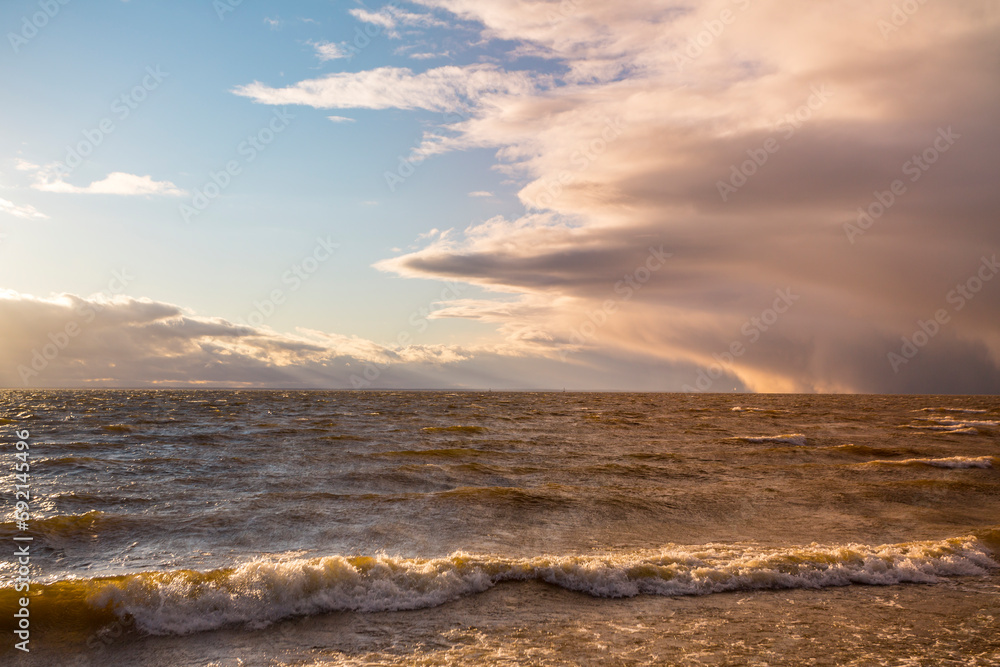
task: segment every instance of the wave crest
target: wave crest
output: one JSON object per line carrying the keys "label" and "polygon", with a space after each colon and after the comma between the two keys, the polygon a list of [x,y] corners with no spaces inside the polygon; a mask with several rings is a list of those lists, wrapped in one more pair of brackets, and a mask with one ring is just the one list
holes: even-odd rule
{"label": "wave crest", "polygon": [[943,458],[916,458],[900,460],[875,460],[867,462],[861,465],[892,465],[915,466],[926,466],[957,469],[968,468],[992,468],[994,461],[991,456],[973,457],[954,456]]}
{"label": "wave crest", "polygon": [[[617,598],[641,595],[702,595],[728,591],[839,586],[862,584],[932,583],[951,575],[982,575],[1000,566],[990,557],[990,550],[975,535],[945,540],[876,546],[854,544],[773,549],[720,545],[589,556],[546,556],[515,558],[457,553],[438,559],[406,559],[386,555],[279,560],[260,558],[232,568],[203,572],[185,570],[145,573],[101,579],[63,581],[47,585],[38,602],[48,600],[53,609],[35,607],[32,614],[70,616],[73,624],[117,618],[132,620],[145,634],[180,635],[237,625],[256,629],[287,617],[339,611],[377,612],[427,608],[488,589],[500,582],[538,580],[598,597]],[[2,589],[0,600],[14,591]]]}

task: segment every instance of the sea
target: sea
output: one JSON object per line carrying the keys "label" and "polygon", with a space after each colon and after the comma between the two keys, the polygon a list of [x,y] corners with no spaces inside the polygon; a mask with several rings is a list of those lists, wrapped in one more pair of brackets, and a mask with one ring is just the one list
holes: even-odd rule
{"label": "sea", "polygon": [[1000,665],[1000,396],[923,396],[409,391],[89,390],[0,392],[0,665],[172,667],[176,666],[519,665]]}

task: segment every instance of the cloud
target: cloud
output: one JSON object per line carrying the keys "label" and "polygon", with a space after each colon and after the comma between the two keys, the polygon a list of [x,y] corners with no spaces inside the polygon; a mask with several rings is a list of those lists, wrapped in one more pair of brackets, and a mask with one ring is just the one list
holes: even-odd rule
{"label": "cloud", "polygon": [[314,47],[317,57],[324,62],[337,59],[350,58],[353,53],[342,44],[327,42],[322,42],[316,43],[310,42],[310,45]]}
{"label": "cloud", "polygon": [[355,122],[355,119],[349,117],[333,115],[329,115],[331,116],[327,116],[328,120],[337,123],[351,123]]}
{"label": "cloud", "polygon": [[44,219],[49,217],[31,205],[18,205],[6,199],[0,198],[0,211],[4,212],[23,219]]}
{"label": "cloud", "polygon": [[394,5],[389,5],[377,11],[372,11],[361,8],[350,9],[348,13],[359,21],[373,25],[385,31],[387,36],[394,39],[401,37],[398,27],[403,25],[417,27],[433,27],[446,26],[446,23],[427,13],[420,14],[406,11]]}
{"label": "cloud", "polygon": [[474,191],[467,194],[471,197],[482,198],[490,198],[494,197],[493,193],[488,191]]}
{"label": "cloud", "polygon": [[446,58],[452,56],[448,50],[443,52],[416,52],[407,54],[407,57],[417,60],[426,60],[440,58]]}
{"label": "cloud", "polygon": [[[775,2],[705,3],[682,12],[665,3],[575,3],[574,12],[553,14],[545,3],[424,1],[484,25],[484,36],[520,41],[524,50],[562,63],[567,69],[560,88],[540,87],[532,95],[494,97],[489,108],[449,128],[458,136],[425,138],[424,152],[493,145],[505,173],[525,179],[519,197],[531,213],[517,220],[491,220],[377,265],[410,277],[462,280],[529,301],[530,308],[471,303],[436,314],[494,322],[511,343],[538,347],[551,339],[553,350],[627,351],[657,361],[694,363],[704,369],[721,364],[731,378],[752,389],[776,391],[997,391],[1000,387],[1000,331],[990,315],[1000,311],[1000,280],[985,287],[958,313],[947,300],[1000,248],[1000,197],[983,176],[993,170],[989,149],[1000,137],[989,119],[1000,113],[1000,101],[988,84],[998,76],[1000,47],[988,38],[1000,25],[1000,12],[985,3],[926,7],[885,40],[877,22],[892,16],[892,3],[844,3],[835,22],[818,9]],[[851,243],[845,229],[898,178],[906,190],[864,236]],[[894,370],[888,361],[942,307],[951,319],[915,357]],[[622,294],[651,247],[662,246],[674,256],[625,301]],[[759,331],[753,323],[785,287],[802,295],[789,312]],[[915,68],[904,64],[932,45],[937,56]],[[761,164],[750,162],[768,141],[778,149]],[[745,354],[728,362],[725,355],[735,341],[745,345]],[[723,202],[719,183],[743,183]],[[719,35],[705,28],[729,9]],[[915,167],[925,152],[936,164]],[[719,378],[712,389],[728,389],[731,383]]]}
{"label": "cloud", "polygon": [[387,29],[391,29],[395,27],[397,23],[389,8],[374,12],[359,8],[349,10],[349,14],[360,21],[372,24]]}
{"label": "cloud", "polygon": [[264,104],[298,104],[324,109],[344,109],[351,108],[384,109],[392,108],[446,111],[482,104],[492,96],[526,94],[535,89],[533,78],[528,73],[502,71],[491,65],[472,65],[465,67],[449,66],[433,69],[417,74],[406,68],[384,67],[357,73],[335,73],[322,78],[306,80],[285,88],[274,88],[258,82],[236,88],[233,92]]}
{"label": "cloud", "polygon": [[[663,388],[679,389],[712,368],[715,390],[736,386],[768,391],[1000,392],[1000,281],[979,276],[1000,248],[1000,193],[994,182],[1000,100],[995,83],[1000,77],[1000,8],[987,0],[921,4],[903,17],[893,0],[840,2],[834,15],[823,4],[790,4],[781,0],[709,0],[681,5],[664,0],[546,2],[499,0],[419,0],[419,5],[479,27],[483,42],[502,43],[508,65],[533,57],[533,70],[509,71],[499,64],[443,67],[416,74],[407,69],[385,68],[308,80],[277,90],[256,82],[237,91],[259,102],[334,108],[462,110],[467,112],[427,132],[416,151],[425,156],[479,146],[496,150],[496,169],[519,184],[525,213],[423,238],[421,247],[378,263],[378,268],[412,278],[460,280],[482,287],[487,297],[450,306],[434,316],[474,319],[496,326],[507,348],[542,358],[645,360],[651,368],[694,369],[686,379],[664,371]],[[772,307],[782,290],[798,298],[780,314]],[[654,272],[647,263],[656,252],[671,254]],[[916,353],[894,368],[891,356],[909,348]],[[937,328],[927,323],[943,312],[947,319]],[[397,26],[388,12],[378,21]],[[973,299],[960,295],[978,285]]]}
{"label": "cloud", "polygon": [[5,343],[0,354],[0,383],[4,386],[61,386],[92,383],[95,378],[107,378],[112,385],[149,385],[179,383],[218,383],[238,385],[264,385],[277,382],[304,385],[349,386],[350,364],[433,364],[462,358],[456,351],[430,346],[397,351],[356,338],[311,332],[283,336],[270,330],[239,325],[216,318],[199,317],[175,305],[121,296],[84,298],[70,294],[41,298],[9,292],[0,292],[0,327]]}
{"label": "cloud", "polygon": [[[67,294],[43,298],[0,290],[0,387],[155,387],[188,386],[339,388],[389,387],[420,388],[460,387],[553,388],[561,382],[576,387],[585,382],[590,370],[584,365],[571,366],[480,348],[440,345],[383,345],[364,339],[309,330],[285,334],[198,315],[172,304],[122,296],[83,297]],[[635,379],[621,371],[612,381],[624,388]],[[544,377],[532,377],[530,369],[550,371]]]}
{"label": "cloud", "polygon": [[86,186],[75,186],[64,181],[58,177],[52,179],[40,178],[32,187],[39,190],[47,192],[79,194],[107,194],[129,196],[158,195],[163,196],[182,196],[187,194],[169,181],[154,181],[150,175],[141,176],[120,172],[113,172],[103,179],[92,183]]}

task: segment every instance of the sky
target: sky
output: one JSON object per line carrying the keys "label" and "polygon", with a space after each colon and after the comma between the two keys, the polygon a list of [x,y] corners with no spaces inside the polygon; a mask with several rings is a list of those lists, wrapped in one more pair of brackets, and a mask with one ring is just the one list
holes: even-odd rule
{"label": "sky", "polygon": [[0,387],[189,387],[547,389],[724,392],[1000,393],[1000,167],[1000,4],[989,0],[768,1],[430,0],[399,2],[152,0],[7,0],[0,9],[0,315]]}

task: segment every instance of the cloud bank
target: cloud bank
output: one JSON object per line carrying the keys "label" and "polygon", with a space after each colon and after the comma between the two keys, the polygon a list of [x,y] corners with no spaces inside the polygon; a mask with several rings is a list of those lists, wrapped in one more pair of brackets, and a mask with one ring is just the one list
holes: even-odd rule
{"label": "cloud bank", "polygon": [[405,339],[415,331],[403,331],[395,344],[385,345],[359,338],[302,329],[291,335],[199,315],[172,304],[109,294],[86,297],[66,294],[43,298],[0,290],[0,386],[22,388],[101,387],[260,387],[340,389],[489,387],[519,389],[551,388],[553,377],[574,386],[585,386],[595,371],[602,374],[605,387],[654,389],[656,378],[644,373],[638,359],[623,359],[601,366],[602,360],[582,358],[571,370],[556,360],[539,360],[511,349],[413,344]]}
{"label": "cloud bank", "polygon": [[[666,2],[420,0],[421,5],[480,25],[483,39],[507,39],[519,45],[512,54],[550,60],[553,75],[480,66],[438,68],[419,74],[386,68],[301,82],[285,89],[250,86],[239,91],[263,103],[338,107],[447,109],[469,101],[470,116],[426,135],[420,150],[426,154],[477,146],[496,147],[499,168],[524,184],[518,195],[528,212],[517,220],[495,219],[434,238],[422,249],[378,263],[380,269],[416,278],[462,280],[498,293],[497,299],[462,303],[435,315],[493,322],[512,347],[548,358],[582,352],[637,355],[652,362],[701,367],[686,384],[665,378],[664,388],[728,389],[730,375],[754,391],[1000,391],[1000,281],[993,281],[1000,242],[1000,195],[994,186],[1000,110],[1000,9],[990,1],[937,4],[850,1],[831,6],[756,0],[710,1],[681,6]],[[654,271],[643,265],[655,251],[672,255]],[[773,303],[782,290],[797,297],[779,313]]]}

